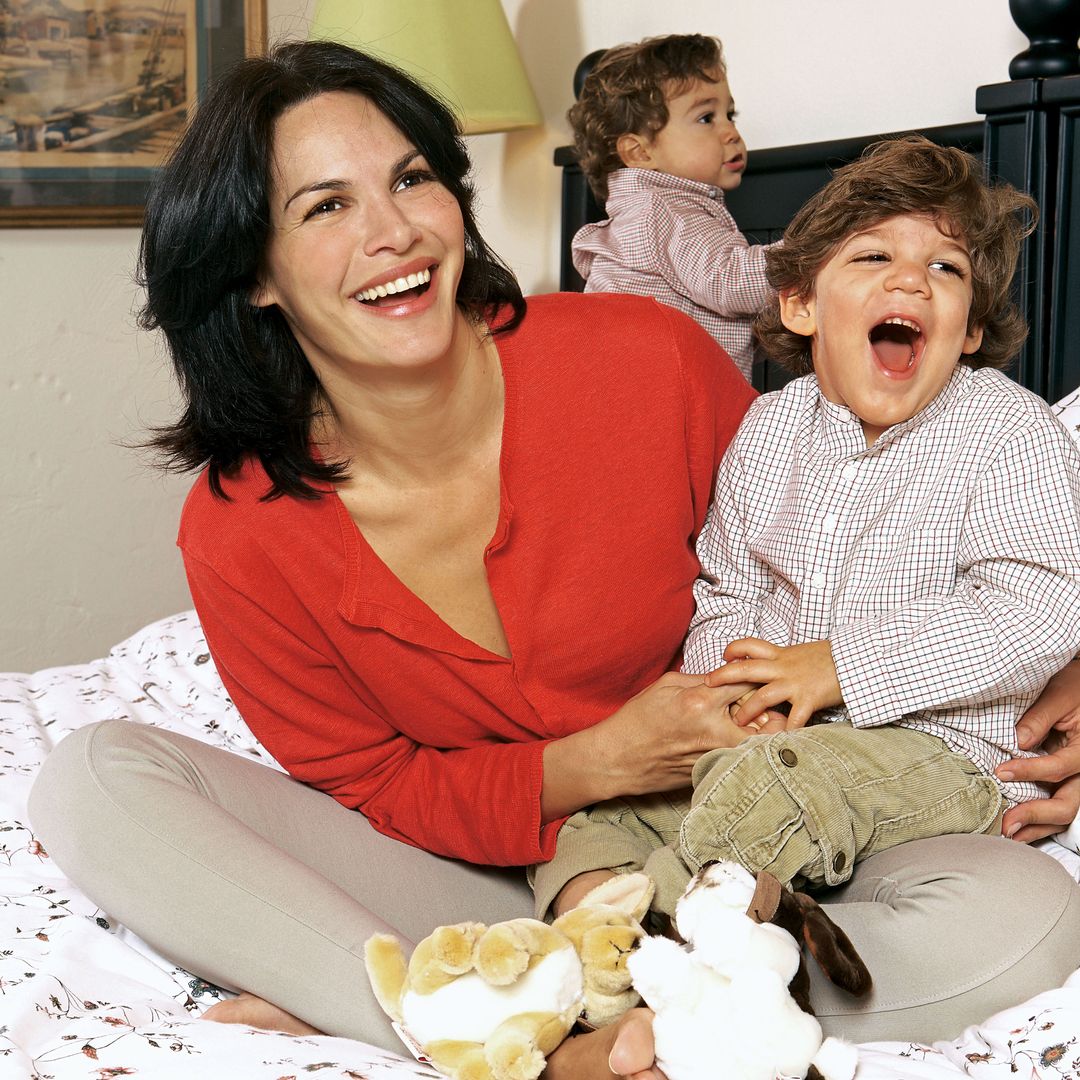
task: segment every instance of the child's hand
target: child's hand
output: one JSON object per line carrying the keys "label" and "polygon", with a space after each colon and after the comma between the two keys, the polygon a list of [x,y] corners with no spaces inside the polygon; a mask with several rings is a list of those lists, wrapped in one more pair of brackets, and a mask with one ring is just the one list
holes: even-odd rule
{"label": "child's hand", "polygon": [[843,700],[829,641],[825,640],[783,647],[753,637],[732,642],[725,651],[725,666],[705,675],[706,686],[717,686],[753,682],[762,685],[740,702],[732,717],[741,727],[757,720],[771,708],[785,702],[791,703],[786,725],[790,729],[803,727],[817,710],[842,704]]}
{"label": "child's hand", "polygon": [[[784,711],[769,709],[757,718],[749,721],[744,725],[754,734],[773,734],[787,730],[788,726],[788,717]],[[737,718],[742,705],[749,700],[759,686],[752,685],[730,706],[729,713],[733,723],[739,724]]]}

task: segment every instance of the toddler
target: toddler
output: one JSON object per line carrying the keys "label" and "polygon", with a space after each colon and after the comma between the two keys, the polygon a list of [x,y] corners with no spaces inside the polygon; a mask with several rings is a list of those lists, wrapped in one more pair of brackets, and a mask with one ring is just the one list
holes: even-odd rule
{"label": "toddler", "polygon": [[585,292],[618,292],[653,297],[695,318],[724,348],[749,380],[752,362],[751,319],[771,295],[765,273],[765,247],[748,245],[724,204],[724,193],[739,187],[747,160],[746,147],[734,123],[735,111],[719,40],[701,35],[674,35],[652,38],[606,51],[586,79],[578,102],[568,111],[580,165],[597,199],[606,206],[607,220],[582,227],[571,242],[574,266],[586,281]]}

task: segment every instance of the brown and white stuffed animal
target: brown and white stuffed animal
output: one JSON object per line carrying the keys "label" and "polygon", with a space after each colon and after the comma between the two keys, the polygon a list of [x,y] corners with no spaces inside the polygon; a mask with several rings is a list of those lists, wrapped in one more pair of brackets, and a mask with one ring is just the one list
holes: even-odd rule
{"label": "brown and white stuffed animal", "polygon": [[456,1080],[535,1080],[545,1068],[547,1055],[563,1040],[580,1017],[596,1028],[614,1020],[640,1000],[631,985],[626,960],[643,934],[640,923],[653,896],[653,882],[642,873],[616,877],[592,890],[579,905],[550,924],[523,918],[487,926],[478,922],[441,927],[417,945],[407,964],[398,940],[388,935],[375,935],[364,945],[367,973],[380,1005],[435,1068]]}
{"label": "brown and white stuffed animal", "polygon": [[675,925],[686,946],[666,938],[646,938],[627,962],[636,988],[655,1014],[654,1031],[657,1063],[670,1080],[772,1080],[777,1077],[825,1076],[826,1080],[852,1080],[857,1062],[854,1048],[830,1038],[823,1040],[821,1027],[809,1009],[809,977],[800,946],[805,943],[831,981],[858,996],[871,987],[871,977],[848,939],[809,896],[784,889],[774,876],[762,872],[755,877],[736,863],[723,862],[707,865],[692,881],[676,907]]}

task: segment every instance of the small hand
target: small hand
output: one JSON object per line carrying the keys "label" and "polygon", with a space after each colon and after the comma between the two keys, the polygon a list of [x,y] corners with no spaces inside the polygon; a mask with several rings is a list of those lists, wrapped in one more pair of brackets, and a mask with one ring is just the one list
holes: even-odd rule
{"label": "small hand", "polygon": [[1038,699],[1017,723],[1018,743],[1024,750],[1042,746],[1049,752],[1039,757],[1014,759],[999,766],[995,774],[1002,780],[1033,780],[1057,785],[1051,797],[1024,802],[1009,809],[1003,817],[1002,834],[1023,842],[1029,842],[1061,831],[1071,823],[1080,809],[1080,660],[1074,660],[1052,678]]}
{"label": "small hand", "polygon": [[724,652],[725,665],[705,676],[706,685],[716,687],[744,682],[760,683],[759,688],[741,703],[734,718],[737,724],[744,726],[775,706],[788,702],[790,706],[786,725],[788,729],[803,727],[817,710],[842,704],[843,700],[829,641],[824,640],[789,646],[777,646],[755,637],[733,641]]}
{"label": "small hand", "polygon": [[[743,726],[754,734],[774,734],[788,729],[788,717],[785,712],[769,709],[758,718],[749,721]],[[729,712],[734,724],[738,724],[738,718],[741,707],[750,698],[758,687],[754,686],[739,697],[731,706]]]}

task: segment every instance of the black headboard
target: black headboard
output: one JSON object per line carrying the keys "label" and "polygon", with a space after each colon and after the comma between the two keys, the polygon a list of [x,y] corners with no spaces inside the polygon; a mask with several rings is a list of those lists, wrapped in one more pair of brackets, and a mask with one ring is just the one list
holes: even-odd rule
{"label": "black headboard", "polygon": [[[1030,39],[1030,46],[1010,63],[1010,82],[979,87],[974,104],[985,121],[923,129],[921,133],[941,144],[959,147],[984,158],[990,172],[1032,195],[1040,207],[1040,223],[1034,235],[1026,242],[1017,277],[1017,298],[1028,319],[1031,334],[1011,373],[1019,382],[1053,402],[1080,385],[1080,56],[1075,45],[1080,32],[1080,0],[1025,0],[1009,6],[1014,20]],[[895,132],[753,151],[749,156],[744,184],[725,198],[737,222],[750,241],[761,243],[777,239],[797,208],[827,181],[836,167],[855,158],[874,140],[903,133]],[[554,162],[563,169],[562,196],[560,288],[578,292],[584,284],[572,265],[569,245],[578,228],[605,215],[588,188],[571,147],[559,147]],[[771,364],[755,364],[754,384],[760,390],[774,389],[790,376]],[[575,75],[575,95],[589,69],[602,52],[593,52],[581,62]]]}

